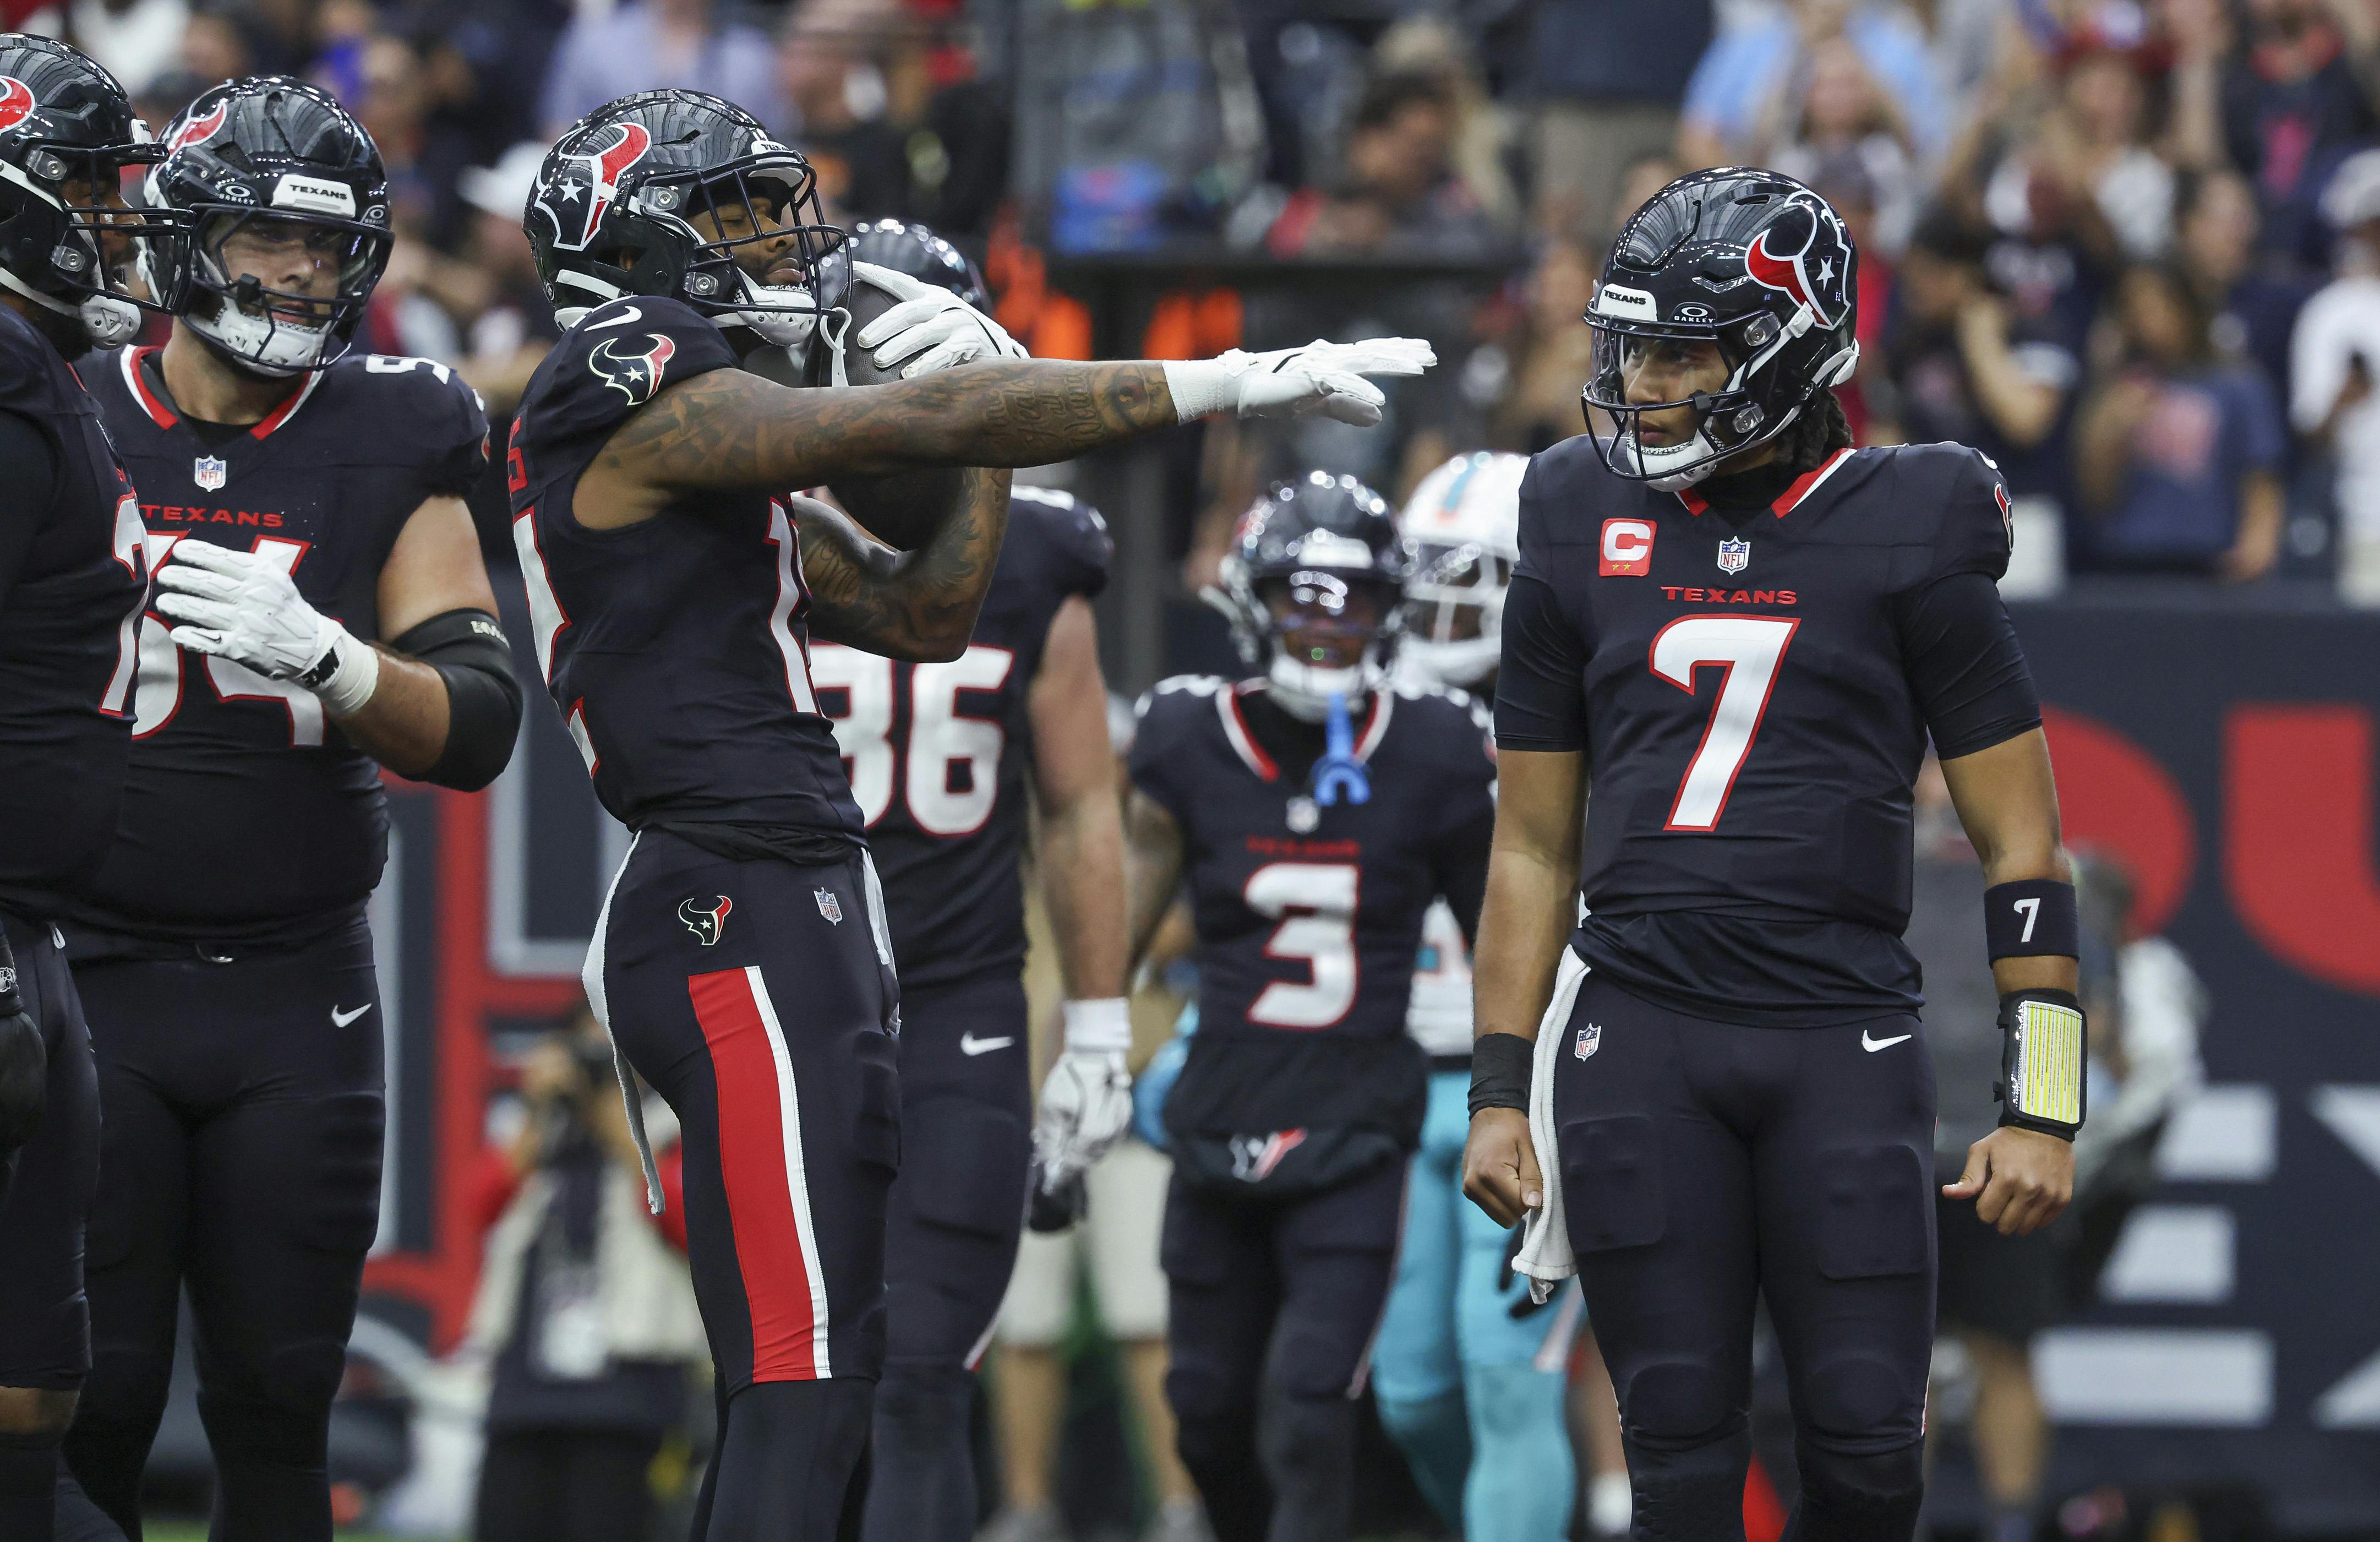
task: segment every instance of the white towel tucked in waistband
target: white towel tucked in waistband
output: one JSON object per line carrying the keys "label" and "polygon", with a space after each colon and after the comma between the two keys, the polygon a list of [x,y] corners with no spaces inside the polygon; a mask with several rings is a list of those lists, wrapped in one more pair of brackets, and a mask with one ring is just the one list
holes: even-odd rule
{"label": "white towel tucked in waistband", "polygon": [[1524,1216],[1524,1240],[1512,1263],[1514,1271],[1529,1279],[1532,1301],[1543,1305],[1561,1281],[1576,1275],[1577,1268],[1567,1231],[1553,1104],[1553,1082],[1559,1057],[1580,989],[1590,968],[1566,945],[1560,961],[1553,994],[1538,1027],[1535,1048],[1528,1113],[1529,1138],[1537,1161],[1543,1204]]}

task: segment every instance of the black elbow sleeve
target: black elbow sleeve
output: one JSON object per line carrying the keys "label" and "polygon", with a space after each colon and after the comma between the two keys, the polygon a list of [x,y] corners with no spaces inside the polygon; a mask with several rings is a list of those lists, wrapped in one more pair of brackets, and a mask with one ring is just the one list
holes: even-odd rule
{"label": "black elbow sleeve", "polygon": [[418,780],[464,791],[476,791],[492,783],[510,760],[521,720],[524,698],[507,643],[495,618],[478,609],[460,609],[431,617],[391,642],[392,649],[436,670],[447,685],[450,716],[447,735],[439,758]]}

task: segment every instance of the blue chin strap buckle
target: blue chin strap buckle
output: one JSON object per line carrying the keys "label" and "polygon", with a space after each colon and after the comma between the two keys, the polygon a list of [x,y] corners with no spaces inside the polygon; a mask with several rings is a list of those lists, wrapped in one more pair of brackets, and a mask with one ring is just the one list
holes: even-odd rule
{"label": "blue chin strap buckle", "polygon": [[1366,768],[1354,756],[1354,735],[1345,695],[1336,692],[1330,697],[1326,722],[1326,747],[1312,771],[1313,798],[1318,806],[1335,806],[1343,793],[1350,804],[1360,805],[1367,802],[1370,793]]}

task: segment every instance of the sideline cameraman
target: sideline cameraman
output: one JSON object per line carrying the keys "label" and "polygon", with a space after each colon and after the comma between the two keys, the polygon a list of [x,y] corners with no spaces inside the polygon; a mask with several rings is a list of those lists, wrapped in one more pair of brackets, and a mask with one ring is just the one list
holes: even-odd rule
{"label": "sideline cameraman", "polygon": [[651,1217],[604,1034],[583,1008],[568,1026],[538,1045],[522,1064],[520,1091],[529,1112],[511,1154],[516,1185],[489,1235],[467,1342],[492,1368],[474,1533],[484,1542],[640,1542],[651,1530],[652,1495],[648,1472],[667,1431],[679,1423],[686,1406],[688,1367],[708,1358],[686,1265],[674,1122],[657,1102],[645,1115],[665,1183],[666,1213]]}

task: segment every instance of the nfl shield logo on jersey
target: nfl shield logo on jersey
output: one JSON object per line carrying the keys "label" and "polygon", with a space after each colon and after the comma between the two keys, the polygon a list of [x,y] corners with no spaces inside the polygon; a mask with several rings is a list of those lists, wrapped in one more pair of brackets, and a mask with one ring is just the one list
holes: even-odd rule
{"label": "nfl shield logo on jersey", "polygon": [[1601,1025],[1590,1022],[1578,1030],[1574,1046],[1574,1057],[1582,1061],[1595,1054],[1598,1049],[1602,1031]]}
{"label": "nfl shield logo on jersey", "polygon": [[203,491],[216,491],[225,487],[227,478],[227,463],[222,458],[212,456],[200,456],[195,460],[193,476],[196,485]]}
{"label": "nfl shield logo on jersey", "polygon": [[1718,547],[1717,565],[1724,572],[1730,575],[1741,573],[1748,565],[1750,554],[1750,541],[1745,539],[1728,539],[1721,541]]}
{"label": "nfl shield logo on jersey", "polygon": [[831,890],[821,887],[814,892],[814,897],[820,915],[832,924],[839,925],[844,916],[838,895]]}

